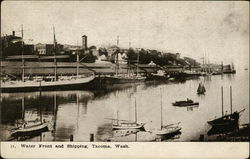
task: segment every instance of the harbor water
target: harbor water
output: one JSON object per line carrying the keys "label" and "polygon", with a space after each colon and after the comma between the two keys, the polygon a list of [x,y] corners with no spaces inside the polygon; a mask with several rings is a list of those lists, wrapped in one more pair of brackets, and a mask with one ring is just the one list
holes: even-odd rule
{"label": "harbor water", "polygon": [[[70,141],[70,136],[72,136],[74,141],[89,141],[92,133],[94,136],[94,141],[153,141],[154,137],[151,132],[156,129],[160,129],[161,119],[161,103],[162,105],[162,117],[164,125],[180,122],[181,134],[168,141],[191,141],[199,139],[200,134],[206,135],[211,126],[206,122],[222,115],[221,86],[223,86],[224,94],[224,114],[230,113],[230,86],[232,86],[232,93],[233,111],[246,110],[241,114],[239,124],[249,123],[249,72],[244,70],[237,70],[237,74],[229,74],[201,77],[180,82],[172,81],[159,84],[155,82],[131,84],[115,85],[108,87],[104,90],[90,91],[63,91],[12,93],[1,93],[1,141],[9,140],[11,134],[10,130],[16,127],[17,123],[23,120],[27,121],[32,120],[45,120],[50,122],[52,130],[21,139],[27,141]],[[111,118],[123,120],[130,120],[134,121],[136,117],[139,123],[145,123],[145,132],[130,133],[129,131],[112,131],[112,121],[106,118]],[[187,98],[191,99],[195,102],[199,102],[199,106],[179,107],[172,106],[172,103],[179,100],[186,100]],[[204,83],[206,90],[205,95],[197,95],[196,91],[200,82]],[[135,105],[137,109],[137,115],[135,115]]]}

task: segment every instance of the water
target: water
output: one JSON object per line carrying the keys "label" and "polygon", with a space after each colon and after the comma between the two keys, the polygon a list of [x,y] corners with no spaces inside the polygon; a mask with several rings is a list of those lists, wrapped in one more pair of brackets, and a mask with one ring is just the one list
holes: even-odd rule
{"label": "water", "polygon": [[[138,122],[146,123],[145,128],[148,131],[160,128],[160,119],[161,101],[163,109],[163,124],[168,124],[181,122],[180,126],[182,127],[181,134],[168,141],[185,141],[198,140],[200,134],[206,134],[211,127],[206,123],[213,118],[221,116],[221,85],[224,89],[224,112],[230,113],[230,94],[229,89],[231,84],[233,91],[233,111],[239,111],[245,108],[246,109],[241,115],[240,120],[240,124],[249,123],[249,71],[240,70],[234,75],[220,75],[209,77],[201,77],[197,79],[188,80],[182,83],[172,82],[157,85],[153,83],[149,84],[145,83],[139,84],[113,85],[112,89],[103,91],[68,91],[21,93],[1,94],[1,111],[2,115],[1,126],[1,140],[7,140],[10,135],[10,129],[15,128],[17,121],[26,120],[44,119],[51,122],[52,127],[54,127],[53,131],[44,132],[35,136],[24,138],[21,140],[30,141],[69,141],[72,134],[75,141],[90,141],[90,134],[94,134],[95,141],[105,141],[112,139],[111,141],[150,141],[154,139],[153,135],[147,132],[139,132],[128,136],[129,131],[111,131],[112,125],[112,121],[105,118],[117,118],[117,112],[119,119],[130,120],[135,120],[135,103],[137,108],[137,118]],[[184,100],[189,98],[199,103],[199,106],[189,107],[175,107],[170,104],[178,100]],[[196,93],[200,81],[204,82],[206,93],[204,96],[198,96]]]}

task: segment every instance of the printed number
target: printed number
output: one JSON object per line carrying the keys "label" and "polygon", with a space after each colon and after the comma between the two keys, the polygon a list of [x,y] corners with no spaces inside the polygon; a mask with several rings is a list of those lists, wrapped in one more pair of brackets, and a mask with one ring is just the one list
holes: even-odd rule
{"label": "printed number", "polygon": [[11,148],[15,148],[15,146],[13,145],[11,145]]}

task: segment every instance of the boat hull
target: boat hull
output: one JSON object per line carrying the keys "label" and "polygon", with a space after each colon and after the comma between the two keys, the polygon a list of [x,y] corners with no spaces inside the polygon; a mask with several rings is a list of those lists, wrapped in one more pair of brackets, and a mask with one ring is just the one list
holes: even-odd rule
{"label": "boat hull", "polygon": [[43,82],[35,82],[37,81],[31,82],[15,82],[7,84],[1,86],[1,92],[5,93],[18,92],[24,92],[43,91],[47,91],[62,90],[66,90],[85,89],[90,89],[94,87],[93,81],[95,77],[91,77],[83,80],[62,81],[50,82],[41,81]]}
{"label": "boat hull", "polygon": [[181,133],[181,128],[177,128],[173,130],[160,131],[154,135],[158,136],[158,138],[162,139],[160,140],[165,140],[173,138],[177,135],[180,135]]}
{"label": "boat hull", "polygon": [[173,103],[173,106],[183,107],[186,106],[199,105],[199,103],[197,102],[193,103],[179,103],[181,104],[177,103]]}
{"label": "boat hull", "polygon": [[144,124],[138,124],[140,125],[132,126],[128,126],[114,125],[112,127],[113,130],[121,130],[134,129],[142,129],[143,131],[144,127]]}
{"label": "boat hull", "polygon": [[217,127],[221,126],[219,127],[223,126],[238,125],[239,115],[239,113],[236,113],[235,111],[235,113],[227,115],[224,116],[210,121],[208,121],[208,125],[209,124],[212,126],[219,126]]}
{"label": "boat hull", "polygon": [[13,132],[12,132],[11,136],[15,137],[24,136],[33,136],[31,135],[35,134],[48,131],[48,123],[43,123],[43,124],[36,126],[38,127],[29,128],[17,130]]}

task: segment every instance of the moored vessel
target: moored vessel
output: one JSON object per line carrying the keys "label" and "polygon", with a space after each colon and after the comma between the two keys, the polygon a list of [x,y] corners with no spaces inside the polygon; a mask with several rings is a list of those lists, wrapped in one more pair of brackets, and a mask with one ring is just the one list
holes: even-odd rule
{"label": "moored vessel", "polygon": [[199,103],[198,102],[194,102],[193,100],[187,98],[187,100],[180,101],[176,101],[176,102],[171,104],[174,106],[188,106],[195,105],[199,105]]}

